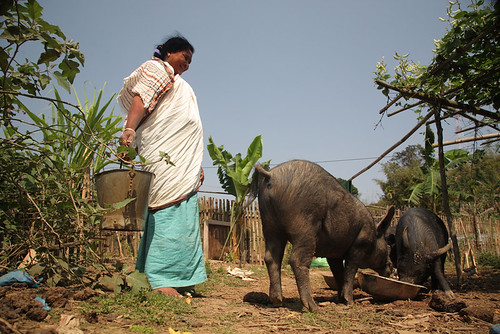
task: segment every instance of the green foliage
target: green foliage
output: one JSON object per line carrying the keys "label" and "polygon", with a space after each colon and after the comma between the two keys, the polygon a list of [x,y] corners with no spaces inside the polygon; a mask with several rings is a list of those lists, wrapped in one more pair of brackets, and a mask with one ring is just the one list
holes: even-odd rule
{"label": "green foliage", "polygon": [[379,203],[381,206],[394,205],[401,210],[407,206],[407,199],[411,193],[410,187],[415,184],[422,182],[423,178],[420,168],[425,162],[423,146],[418,145],[411,145],[406,147],[403,151],[394,153],[392,158],[386,163],[382,163],[382,170],[387,180],[375,180],[383,191],[383,195]]}
{"label": "green foliage", "polygon": [[61,257],[55,257],[50,253],[47,255],[53,257],[51,261],[42,261],[34,265],[29,268],[29,274],[33,277],[45,279],[45,284],[50,287],[54,287],[58,285],[67,285],[71,280],[75,281],[81,281],[84,271],[82,268],[78,267],[71,268],[69,264]]}
{"label": "green foliage", "polygon": [[128,266],[124,266],[117,272],[111,273],[103,276],[98,280],[97,285],[102,287],[108,291],[112,291],[115,293],[119,293],[125,291],[130,291],[133,293],[138,293],[142,290],[150,290],[150,286],[145,274],[140,272],[136,270],[130,271],[131,270]]}
{"label": "green foliage", "polygon": [[[71,40],[67,40],[60,28],[47,22],[42,19],[42,7],[34,0],[5,1],[2,6],[2,19],[0,23],[0,37],[4,42],[0,50],[0,67],[2,74],[0,81],[0,107],[3,121],[8,123],[18,110],[23,110],[23,104],[18,97],[20,93],[36,96],[40,96],[43,89],[55,78],[60,85],[69,92],[76,75],[80,71],[79,67],[84,65],[84,56],[79,50],[79,44]],[[41,46],[44,50],[37,59],[19,59],[20,51],[27,43]]]}
{"label": "green foliage", "polygon": [[126,280],[125,281],[128,287],[130,287],[130,288],[133,293],[137,293],[142,289],[146,290],[150,289],[150,286],[146,276],[144,273],[140,273],[140,272],[136,270],[126,276]]}
{"label": "green foliage", "polygon": [[[263,142],[260,134],[252,142],[248,148],[246,157],[242,158],[242,155],[239,153],[234,156],[223,148],[225,146],[216,146],[211,136],[209,138],[209,143],[207,146],[208,151],[213,161],[213,165],[218,165],[218,177],[223,189],[228,193],[237,197],[231,208],[231,232],[236,225],[235,237],[238,241],[238,246],[242,235],[239,230],[241,226],[237,226],[241,220],[245,198],[249,193],[252,180],[250,174],[254,166],[262,155]],[[269,161],[261,164],[265,167],[269,166]]]}
{"label": "green foliage", "polygon": [[108,144],[116,139],[116,134],[120,131],[118,125],[122,120],[121,116],[113,115],[113,110],[106,116],[107,109],[114,98],[114,95],[107,100],[101,108],[103,89],[95,92],[92,100],[88,100],[85,92],[85,99],[82,104],[75,90],[75,96],[78,102],[78,107],[74,113],[67,109],[61,99],[58,90],[54,88],[55,99],[52,109],[52,116],[48,118],[43,114],[36,115],[27,109],[23,109],[33,122],[35,127],[40,130],[42,137],[41,142],[54,158],[60,159],[62,163],[67,165],[75,171],[96,173],[103,169],[107,164],[111,163]]}
{"label": "green foliage", "polygon": [[239,153],[234,156],[223,148],[224,146],[217,147],[213,141],[212,137],[209,137],[209,145],[206,146],[213,161],[213,165],[218,165],[218,177],[223,189],[228,193],[235,196],[238,203],[242,203],[249,191],[249,187],[252,181],[250,174],[254,166],[262,155],[262,149],[263,145],[261,136],[259,134],[252,142],[248,148],[246,157],[242,158],[241,154]]}
{"label": "green foliage", "polygon": [[[483,0],[472,0],[467,9],[462,8],[460,1],[451,1],[447,13],[447,19],[441,19],[449,24],[449,29],[443,38],[435,41],[434,57],[431,64],[427,66],[423,66],[416,62],[410,60],[408,55],[400,55],[396,52],[394,57],[398,64],[394,69],[394,74],[389,73],[387,66],[383,59],[376,65],[375,80],[387,82],[396,87],[413,89],[430,97],[426,102],[434,105],[439,104],[436,99],[433,103],[432,98],[444,95],[458,103],[478,107],[491,107],[496,113],[482,113],[478,110],[473,108],[464,108],[461,112],[486,116],[485,122],[498,120],[498,110],[500,106],[500,50],[498,38],[500,34],[499,14],[500,6],[497,0],[494,7],[492,1],[485,5]],[[403,102],[397,101],[396,106],[409,105],[408,99],[412,96],[407,96]],[[389,95],[389,89],[380,85],[379,88],[385,95]]]}
{"label": "green foliage", "polygon": [[337,178],[337,179],[342,186],[347,190],[354,196],[358,198],[359,196],[359,192],[358,188],[353,185],[351,181],[345,180],[341,178]]}
{"label": "green foliage", "polygon": [[500,256],[490,253],[481,253],[478,261],[480,265],[485,266],[491,266],[495,268],[500,268]]}
{"label": "green foliage", "polygon": [[112,292],[117,293],[121,292],[122,285],[125,283],[119,274],[116,274],[112,276],[105,276],[100,279],[99,284],[109,291],[114,291]]}
{"label": "green foliage", "polygon": [[[1,7],[3,19],[0,23],[0,36],[3,46],[0,52],[0,66],[2,73],[0,92],[0,104],[3,120],[0,127],[3,135],[0,139],[0,226],[0,266],[6,270],[16,268],[27,254],[35,251],[37,264],[28,268],[51,286],[68,284],[75,280],[83,282],[79,270],[72,270],[96,258],[95,237],[98,231],[100,210],[94,202],[90,176],[110,162],[113,149],[107,144],[114,141],[121,119],[108,110],[113,97],[106,101],[102,101],[103,90],[95,92],[92,100],[87,99],[86,92],[82,101],[75,92],[77,105],[62,101],[58,91],[54,87],[54,99],[41,95],[52,79],[68,91],[84,60],[76,42],[68,41],[58,27],[45,22],[42,18],[42,7],[34,0],[4,2]],[[37,98],[52,102],[52,112],[49,116],[31,110],[22,102],[22,98]],[[18,57],[26,43],[41,47],[42,51],[38,58],[21,60]]]}
{"label": "green foliage", "polygon": [[[458,88],[469,82],[455,97],[456,102],[478,106],[491,106],[498,111],[500,106],[500,90],[499,86],[500,78],[500,49],[499,45],[500,23],[499,17],[500,7],[499,1],[486,3],[482,0],[472,1],[468,8],[463,9],[459,1],[451,2],[447,12],[449,18],[441,20],[449,22],[449,30],[441,40],[436,42],[435,58],[429,68],[434,69],[442,66],[442,71],[427,71],[422,81],[428,83],[429,88],[436,87],[437,92],[440,88],[441,83],[445,83],[448,89]],[[460,55],[447,63],[446,61],[458,53]]]}
{"label": "green foliage", "polygon": [[[168,153],[161,151],[158,152],[159,156],[158,160],[150,161],[138,154],[135,148],[123,145],[121,145],[116,149],[116,154],[119,158],[121,164],[125,164],[125,165],[132,169],[136,167],[139,167],[157,163],[164,161],[168,165],[175,166],[175,163],[171,159],[170,155]],[[103,160],[109,163],[111,162],[108,160]],[[121,157],[127,157],[125,158]]]}
{"label": "green foliage", "polygon": [[[376,66],[375,79],[381,92],[388,97],[391,91],[399,93],[387,106],[403,107],[399,110],[413,109],[421,119],[423,109],[427,108],[429,113],[439,111],[442,120],[459,115],[472,128],[476,130],[492,125],[494,129],[500,118],[499,108],[500,104],[500,5],[498,1],[486,2],[482,0],[471,0],[466,2],[470,4],[466,9],[459,0],[449,1],[446,19],[440,19],[449,24],[449,29],[441,40],[436,40],[433,61],[426,67],[409,59],[408,55],[394,54],[397,65],[390,74],[383,59]],[[440,204],[436,199],[441,195],[441,183],[438,165],[434,157],[434,134],[428,125],[426,129],[423,155],[424,161],[417,169],[390,164],[384,165],[384,172],[388,178],[388,182],[379,182],[385,193],[385,201],[395,200],[398,206],[408,184],[412,184],[412,194],[403,198],[408,198],[410,204],[434,208],[438,208]],[[461,182],[447,182],[451,203],[455,204],[454,210],[458,210],[463,202],[486,203],[498,213],[498,205],[494,203],[498,196],[498,186],[497,182],[482,176],[475,167],[481,159],[478,151],[469,154],[463,151],[454,150],[446,153],[445,164],[447,178],[452,175]],[[468,176],[469,183],[457,175],[466,177],[465,169],[472,171]],[[483,201],[483,196],[489,197],[487,201]]]}
{"label": "green foliage", "polygon": [[3,246],[0,252],[1,264],[7,267],[16,267],[30,248],[36,250],[46,268],[44,277],[71,277],[71,271],[58,269],[59,265],[53,266],[61,260],[74,266],[76,260],[68,252],[64,258],[53,254],[64,253],[63,250],[68,244],[87,245],[88,255],[93,255],[94,246],[89,243],[94,237],[98,227],[99,210],[92,201],[91,170],[96,171],[107,163],[110,154],[107,144],[114,137],[118,130],[115,125],[121,120],[115,115],[105,116],[105,112],[112,99],[100,106],[102,90],[95,94],[92,101],[85,100],[81,105],[82,110],[78,109],[73,113],[59,100],[58,91],[54,89],[56,99],[51,116],[38,115],[25,108],[26,115],[33,121],[27,130],[23,134],[15,124],[19,121],[14,117],[9,124],[2,127],[5,137],[0,139],[0,162],[3,172],[0,177],[1,184],[0,189],[1,198],[0,203],[0,240]]}
{"label": "green foliage", "polygon": [[[473,155],[464,150],[452,150],[445,153],[445,165],[452,212],[457,212],[461,210],[483,212],[494,217],[498,217],[500,210],[499,202],[500,186],[500,156],[497,148],[488,148],[484,151],[478,150]],[[395,153],[390,161],[382,164],[383,171],[386,177],[386,181],[376,180],[384,193],[379,205],[395,205],[399,208],[403,209],[410,204],[431,209],[435,208],[438,213],[441,209],[441,202],[435,199],[441,195],[441,182],[439,174],[439,164],[435,159],[426,161],[423,155],[425,150],[420,146],[409,146],[401,152]]]}
{"label": "green foliage", "polygon": [[[408,202],[416,206],[422,206],[422,198],[425,193],[431,200],[430,206],[427,207],[436,213],[438,204],[437,198],[441,195],[441,183],[439,162],[435,161],[430,170],[426,169],[421,169],[423,176],[423,181],[410,187],[412,191],[408,199]],[[471,161],[472,157],[467,151],[460,149],[455,149],[449,151],[444,154],[444,158],[445,172]]]}
{"label": "green foliage", "polygon": [[472,156],[472,162],[458,166],[448,173],[448,177],[450,186],[450,191],[454,196],[455,199],[452,204],[455,211],[462,210],[470,211],[471,215],[474,211],[486,213],[491,216],[498,218],[500,217],[500,156],[498,153],[498,146],[496,149],[487,147],[485,150],[478,150]]}

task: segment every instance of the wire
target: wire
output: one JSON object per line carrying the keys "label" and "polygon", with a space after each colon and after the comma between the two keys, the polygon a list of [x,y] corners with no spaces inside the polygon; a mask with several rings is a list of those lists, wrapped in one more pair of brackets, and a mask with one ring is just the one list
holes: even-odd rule
{"label": "wire", "polygon": [[[377,159],[377,157],[368,157],[364,158],[356,158],[344,159],[326,160],[320,161],[316,161],[313,163],[320,164],[330,163],[343,162],[353,161],[370,160]],[[217,167],[219,166],[211,166],[207,167],[203,167],[203,169],[219,168]],[[274,166],[279,164],[271,164],[271,166]],[[393,156],[387,156],[389,157],[385,157],[385,158],[389,158]]]}

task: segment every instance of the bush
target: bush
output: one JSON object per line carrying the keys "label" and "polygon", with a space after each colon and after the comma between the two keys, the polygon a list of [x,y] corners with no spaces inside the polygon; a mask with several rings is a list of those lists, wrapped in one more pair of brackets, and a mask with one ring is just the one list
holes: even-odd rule
{"label": "bush", "polygon": [[500,268],[500,256],[490,253],[481,253],[479,257],[479,264],[483,266],[491,266],[495,268]]}

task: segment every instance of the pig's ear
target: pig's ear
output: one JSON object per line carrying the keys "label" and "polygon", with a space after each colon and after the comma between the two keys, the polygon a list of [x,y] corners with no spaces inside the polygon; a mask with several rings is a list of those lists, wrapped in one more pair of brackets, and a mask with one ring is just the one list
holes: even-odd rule
{"label": "pig's ear", "polygon": [[379,238],[383,236],[390,225],[395,212],[395,210],[394,206],[390,206],[387,210],[385,217],[377,224],[377,237]]}
{"label": "pig's ear", "polygon": [[271,177],[271,173],[264,168],[261,164],[257,163],[254,167],[255,167],[255,172],[254,175],[256,175],[255,173],[257,173],[263,176],[267,179],[269,179]]}
{"label": "pig's ear", "polygon": [[389,246],[395,245],[396,241],[395,236],[392,232],[391,234],[385,236],[386,241]]}

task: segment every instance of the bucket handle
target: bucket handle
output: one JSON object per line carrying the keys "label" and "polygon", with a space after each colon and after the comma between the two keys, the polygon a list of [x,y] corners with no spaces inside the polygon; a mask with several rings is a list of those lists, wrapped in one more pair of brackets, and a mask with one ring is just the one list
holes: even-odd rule
{"label": "bucket handle", "polygon": [[133,192],[132,193],[133,185],[133,181],[136,175],[136,172],[134,170],[130,170],[128,174],[129,176],[129,182],[127,194],[127,198],[132,198]]}

